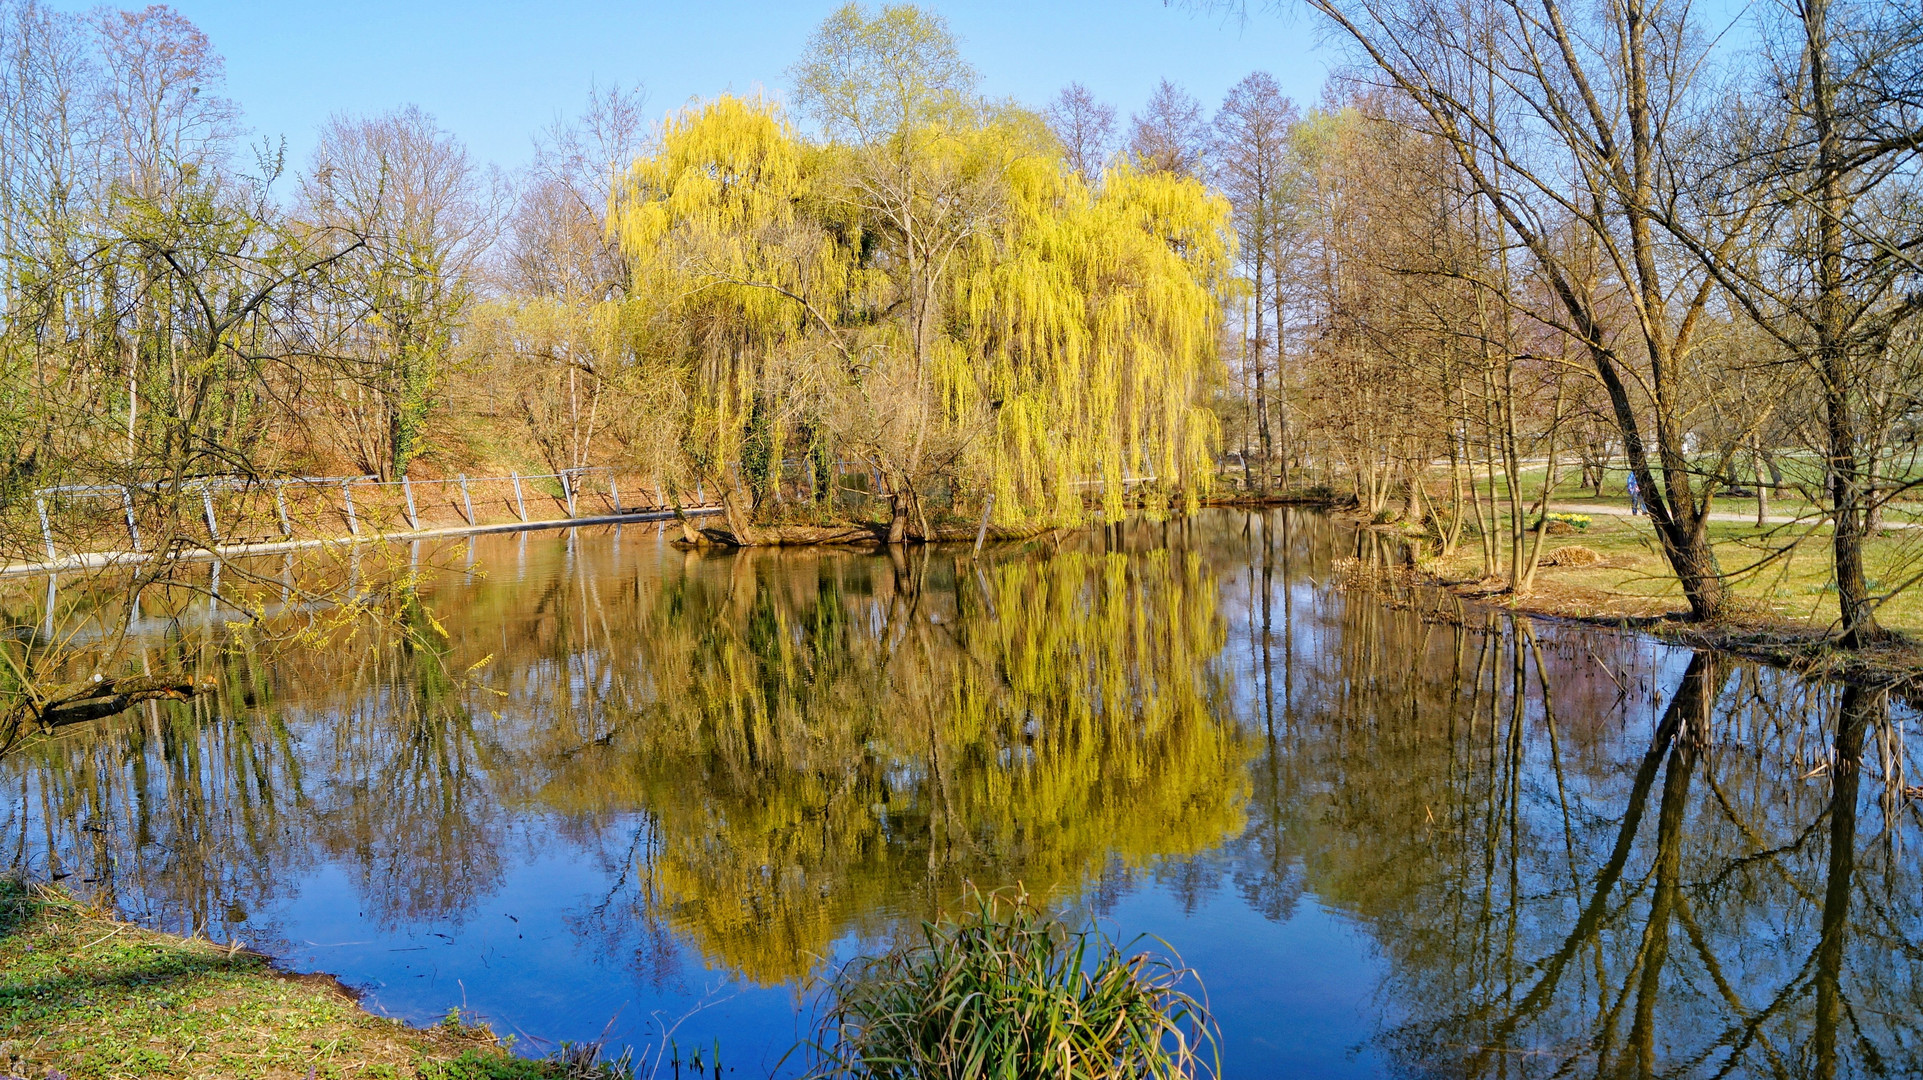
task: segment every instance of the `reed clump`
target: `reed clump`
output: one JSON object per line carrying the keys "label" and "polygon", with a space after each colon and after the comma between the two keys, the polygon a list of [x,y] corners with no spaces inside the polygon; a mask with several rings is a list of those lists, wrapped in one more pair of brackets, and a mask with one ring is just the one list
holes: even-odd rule
{"label": "reed clump", "polygon": [[1083,1080],[1220,1076],[1218,1034],[1195,977],[1163,943],[1159,952],[1135,951],[1141,937],[1122,947],[1093,926],[1071,924],[1042,910],[1023,893],[971,895],[968,909],[957,919],[923,924],[918,937],[879,956],[852,961],[830,982],[818,1023],[814,1077],[854,1080],[963,1080],[967,1078]]}

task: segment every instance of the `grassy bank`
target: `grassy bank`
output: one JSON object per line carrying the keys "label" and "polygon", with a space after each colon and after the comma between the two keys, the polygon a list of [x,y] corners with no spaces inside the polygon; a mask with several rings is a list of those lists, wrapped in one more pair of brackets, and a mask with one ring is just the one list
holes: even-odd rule
{"label": "grassy bank", "polygon": [[198,1078],[420,1078],[424,1080],[518,1080],[569,1075],[559,1063],[525,1061],[511,1057],[485,1028],[449,1023],[424,1031],[369,1014],[331,978],[284,975],[258,955],[141,929],[84,906],[58,891],[0,878],[0,1073],[37,1080],[61,1075],[72,1080],[163,1077]]}
{"label": "grassy bank", "polygon": [[[1484,579],[1481,545],[1473,535],[1464,537],[1450,557],[1424,560],[1417,576],[1420,581],[1517,612],[1639,628],[1674,643],[1723,650],[1819,676],[1906,686],[1923,693],[1923,590],[1903,586],[1923,568],[1923,529],[1891,530],[1871,538],[1864,552],[1872,590],[1891,592],[1879,610],[1880,621],[1898,636],[1871,648],[1844,651],[1831,645],[1830,635],[1837,612],[1827,528],[1714,522],[1707,528],[1732,595],[1728,617],[1712,625],[1689,621],[1687,605],[1669,570],[1647,519],[1594,513],[1585,527],[1548,536],[1533,588],[1523,596],[1510,595],[1502,579]],[[1345,574],[1348,585],[1367,585],[1370,573],[1359,567]],[[1375,526],[1384,532],[1403,533],[1401,526]],[[1507,534],[1497,536],[1506,556]]]}
{"label": "grassy bank", "polygon": [[[1548,537],[1529,605],[1563,614],[1610,619],[1645,619],[1677,615],[1687,609],[1647,519],[1593,513],[1586,527]],[[1826,526],[1787,527],[1716,521],[1707,530],[1735,599],[1735,617],[1738,622],[1772,624],[1799,630],[1821,629],[1837,618],[1836,598],[1831,582],[1830,538]],[[1910,529],[1876,535],[1866,543],[1866,565],[1873,590],[1894,589],[1923,568],[1923,536]],[[1882,605],[1878,616],[1889,629],[1923,635],[1923,592],[1902,588]],[[1480,578],[1483,553],[1475,537],[1467,537],[1450,557],[1429,567],[1439,577],[1458,583]],[[1569,548],[1588,549],[1597,559],[1589,562],[1555,554]]]}

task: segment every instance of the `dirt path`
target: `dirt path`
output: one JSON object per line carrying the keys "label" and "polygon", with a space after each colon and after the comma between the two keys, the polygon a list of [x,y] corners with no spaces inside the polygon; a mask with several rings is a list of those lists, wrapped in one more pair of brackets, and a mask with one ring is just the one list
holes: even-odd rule
{"label": "dirt path", "polygon": [[[1602,504],[1576,504],[1563,503],[1550,505],[1551,512],[1587,515],[1598,514],[1621,517],[1640,516],[1633,515],[1627,507]],[[1826,514],[1819,517],[1815,515],[1802,516],[1778,514],[1770,514],[1765,519],[1766,523],[1774,525],[1803,524],[1818,524],[1827,518]],[[1709,515],[1710,521],[1754,524],[1757,519],[1754,513],[1713,512]],[[1923,522],[1886,522],[1879,527],[1883,530],[1905,530],[1923,528]]]}

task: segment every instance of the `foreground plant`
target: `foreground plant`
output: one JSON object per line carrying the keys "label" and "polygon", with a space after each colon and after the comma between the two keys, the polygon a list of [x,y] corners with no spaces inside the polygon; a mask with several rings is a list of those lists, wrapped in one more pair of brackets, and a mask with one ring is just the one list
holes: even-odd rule
{"label": "foreground plant", "polygon": [[975,894],[972,908],[955,921],[923,924],[920,939],[846,966],[829,986],[818,1030],[816,1076],[842,1078],[1050,1078],[1056,1080],[1121,1077],[1164,1078],[1220,1075],[1217,1033],[1205,1001],[1183,989],[1195,976],[1175,958],[1124,949],[1092,926],[1076,927],[1037,908],[1023,892],[1008,896]]}

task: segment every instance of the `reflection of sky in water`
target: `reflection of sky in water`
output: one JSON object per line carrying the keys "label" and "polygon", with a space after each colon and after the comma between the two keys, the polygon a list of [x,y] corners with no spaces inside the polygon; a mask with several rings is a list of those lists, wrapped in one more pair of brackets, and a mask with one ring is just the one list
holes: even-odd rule
{"label": "reflection of sky in water", "polygon": [[[496,887],[459,922],[419,922],[387,932],[361,912],[352,873],[323,865],[291,885],[291,898],[260,914],[289,939],[280,946],[290,968],[343,973],[373,1011],[426,1025],[462,1001],[504,1034],[557,1041],[646,1041],[671,1024],[682,1047],[722,1045],[723,1062],[755,1075],[803,1036],[794,987],[758,987],[706,966],[682,944],[666,942],[667,958],[595,924],[594,910],[612,888],[593,854],[571,846],[536,817],[521,822],[522,841]],[[1191,910],[1162,884],[1146,879],[1127,886],[1099,918],[1102,926],[1127,936],[1145,933],[1169,942],[1204,978],[1224,1035],[1225,1062],[1231,1076],[1376,1076],[1381,1064],[1365,1045],[1376,1025],[1373,994],[1380,966],[1365,936],[1311,900],[1277,923],[1252,910],[1227,886],[1212,888]],[[860,952],[862,942],[847,937],[836,943],[838,960]]]}
{"label": "reflection of sky in water", "polygon": [[[1216,513],[1188,529],[1138,526],[1121,556],[1098,533],[972,567],[953,551],[906,559],[819,552],[687,558],[650,529],[492,537],[444,550],[427,602],[452,629],[454,669],[491,654],[483,691],[465,697],[416,657],[295,656],[245,679],[270,705],[166,728],[151,714],[80,731],[0,766],[0,833],[17,865],[47,870],[47,830],[70,885],[108,872],[121,909],[154,924],[237,936],[364,991],[370,1009],[426,1024],[462,1005],[533,1050],[566,1040],[713,1047],[747,1076],[765,1071],[806,1033],[802,948],[838,960],[880,948],[968,878],[1052,890],[1120,936],[1164,938],[1204,978],[1232,1076],[1549,1075],[1619,1062],[1707,1062],[1738,1075],[1822,1057],[1814,1032],[1852,1023],[1835,1075],[1922,1044],[1917,809],[1900,798],[1912,713],[1869,701],[1860,797],[1831,802],[1840,693],[1732,662],[1715,667],[1639,638],[1382,602],[1331,587],[1333,558],[1374,545],[1317,517]],[[791,712],[757,734],[728,718],[777,699]],[[1830,837],[1854,828],[1853,858],[1831,859]],[[944,724],[938,755],[917,741]],[[1708,696],[1700,718],[1675,704]]]}

